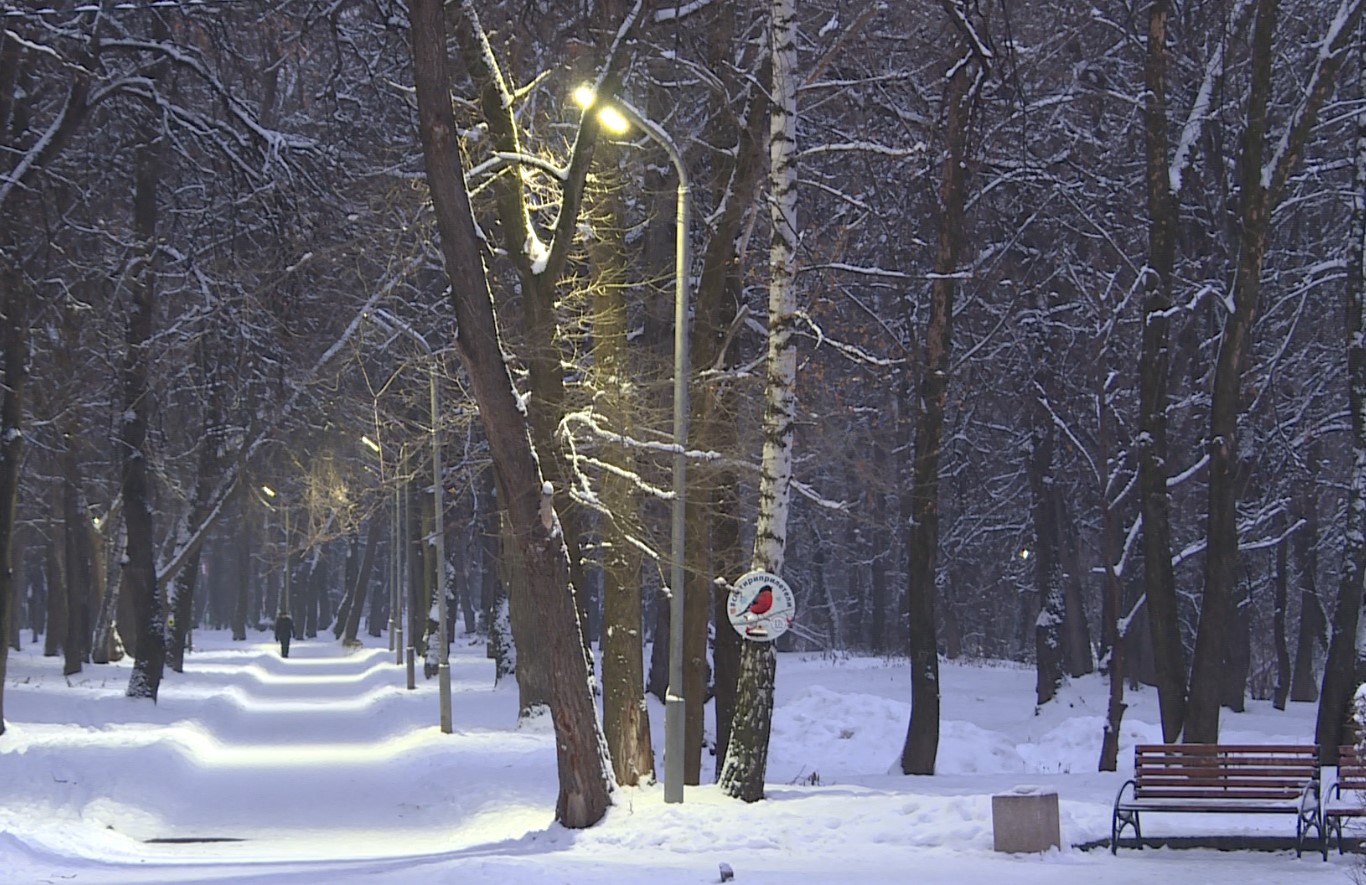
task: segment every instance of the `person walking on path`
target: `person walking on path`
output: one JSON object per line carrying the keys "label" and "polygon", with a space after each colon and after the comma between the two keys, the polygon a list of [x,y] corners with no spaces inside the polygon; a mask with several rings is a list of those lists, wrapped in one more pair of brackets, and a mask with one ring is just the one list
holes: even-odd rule
{"label": "person walking on path", "polygon": [[275,621],[275,638],[280,642],[282,658],[288,658],[293,629],[293,620],[287,611],[280,611]]}

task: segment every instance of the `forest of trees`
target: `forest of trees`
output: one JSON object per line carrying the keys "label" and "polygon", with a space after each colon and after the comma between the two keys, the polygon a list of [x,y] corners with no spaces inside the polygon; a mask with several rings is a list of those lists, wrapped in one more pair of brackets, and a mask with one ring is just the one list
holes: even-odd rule
{"label": "forest of trees", "polygon": [[[601,815],[610,785],[653,778],[657,765],[640,696],[667,690],[673,458],[675,258],[689,257],[684,587],[685,779],[696,784],[708,752],[732,796],[759,798],[775,659],[770,645],[742,644],[725,619],[727,587],[750,568],[780,572],[797,594],[798,622],[777,649],[910,656],[914,686],[902,771],[935,772],[941,658],[1007,659],[1035,666],[1041,706],[1068,677],[1101,671],[1111,678],[1111,711],[1097,745],[1101,768],[1114,768],[1126,685],[1156,686],[1167,740],[1209,741],[1248,698],[1319,703],[1319,743],[1335,748],[1361,668],[1356,640],[1366,562],[1366,0],[692,0],[103,0],[0,3],[0,591],[8,648],[37,642],[70,673],[131,656],[130,697],[150,698],[184,666],[196,627],[253,639],[288,609],[300,638],[381,642],[395,615],[430,678],[436,665],[434,523],[442,525],[451,634],[486,640],[501,677],[515,674],[524,712],[549,704],[561,736],[561,820],[587,826]],[[571,98],[581,84],[636,107],[672,142],[692,184],[688,250],[676,250],[676,172],[659,138],[611,133]],[[441,450],[442,520],[433,512],[432,432]],[[716,704],[716,734],[704,734],[703,703]]]}

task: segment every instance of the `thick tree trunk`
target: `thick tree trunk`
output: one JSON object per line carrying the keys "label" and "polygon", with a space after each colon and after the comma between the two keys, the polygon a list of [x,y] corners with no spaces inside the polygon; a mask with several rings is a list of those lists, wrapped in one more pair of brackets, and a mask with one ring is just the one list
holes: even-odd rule
{"label": "thick tree trunk", "polygon": [[[523,649],[537,644],[538,638],[532,626],[535,617],[534,600],[528,590],[528,578],[521,548],[511,526],[509,514],[502,517],[500,570],[506,601],[509,634],[515,654],[515,672],[519,694],[519,716],[526,717],[549,704],[551,689],[550,676],[546,660],[543,656],[522,654]],[[505,498],[505,493],[499,493],[500,500]]]}
{"label": "thick tree trunk", "polygon": [[[22,647],[22,631],[25,626],[33,627],[31,619],[35,604],[36,590],[30,585],[28,556],[22,553],[12,557],[12,596],[7,600],[0,596],[0,629],[5,629],[8,616],[7,630],[0,637],[0,642],[6,645],[8,649],[19,651]],[[10,543],[23,549],[22,537],[17,533]],[[2,683],[7,664],[0,661],[0,685]],[[0,712],[0,733],[3,733],[3,718]],[[3,711],[3,699],[0,697],[0,711]],[[0,582],[0,592],[3,592],[3,582]],[[4,316],[0,311],[0,319]]]}
{"label": "thick tree trunk", "polygon": [[[1346,502],[1346,520],[1339,587],[1317,713],[1315,736],[1322,765],[1335,765],[1353,695],[1366,670],[1366,649],[1361,646],[1358,634],[1362,609],[1366,602],[1366,111],[1358,111],[1355,122],[1355,159],[1347,270],[1344,296],[1346,369],[1348,402],[1351,425],[1351,463]],[[1358,39],[1358,63],[1366,67],[1366,40]]]}
{"label": "thick tree trunk", "polygon": [[1319,530],[1318,508],[1320,444],[1317,439],[1310,444],[1307,460],[1310,467],[1310,474],[1296,498],[1295,514],[1305,522],[1290,541],[1295,563],[1294,571],[1300,592],[1300,616],[1293,667],[1289,676],[1289,700],[1297,702],[1313,702],[1318,700],[1318,688],[1314,672],[1314,650],[1325,645],[1325,618],[1319,597],[1317,582]]}
{"label": "thick tree trunk", "polygon": [[[872,544],[869,588],[870,592],[870,650],[879,656],[890,651],[890,625],[894,625],[897,619],[889,603],[889,561],[895,556],[888,528],[886,498],[887,488],[875,481],[870,491],[873,524],[870,532]],[[876,477],[888,477],[885,446],[879,441],[873,443],[873,465]]]}
{"label": "thick tree trunk", "polygon": [[165,625],[161,595],[157,584],[148,432],[151,424],[153,400],[149,384],[150,350],[152,346],[156,276],[157,193],[161,171],[161,152],[150,128],[145,143],[138,148],[134,201],[134,229],[143,251],[130,283],[125,337],[123,418],[119,434],[119,449],[123,467],[122,490],[126,535],[122,596],[128,603],[138,636],[134,651],[134,664],[127,690],[128,696],[156,700],[165,662]]}
{"label": "thick tree trunk", "polygon": [[[901,771],[906,774],[934,774],[941,723],[935,602],[939,539],[939,473],[949,381],[953,310],[959,257],[965,246],[964,218],[967,188],[967,159],[975,83],[982,74],[985,60],[974,55],[971,62],[955,66],[946,84],[944,99],[944,151],[939,192],[939,227],[935,265],[936,276],[931,284],[929,316],[924,333],[911,491],[911,521],[907,543],[909,566],[907,599],[912,689],[912,710],[901,758]],[[961,45],[968,52],[966,36]]]}
{"label": "thick tree trunk", "polygon": [[[1106,649],[1102,656],[1101,668],[1108,681],[1108,703],[1098,767],[1099,771],[1117,771],[1122,723],[1127,707],[1124,701],[1125,654],[1128,646],[1127,637],[1121,623],[1129,623],[1127,618],[1121,620],[1123,589],[1117,567],[1122,562],[1123,544],[1114,503],[1106,492],[1113,481],[1107,470],[1100,483],[1102,515],[1100,543],[1104,575],[1102,614],[1102,627]],[[1097,435],[1097,447],[1101,463],[1111,464],[1116,443],[1113,428],[1113,405],[1108,382],[1101,380],[1097,392],[1099,424]]]}
{"label": "thick tree trunk", "polygon": [[478,634],[479,630],[473,581],[471,576],[468,535],[462,528],[463,551],[460,566],[452,570],[452,574],[456,595],[464,622],[464,630],[467,635],[473,636]]}
{"label": "thick tree trunk", "polygon": [[343,541],[347,552],[343,577],[343,596],[339,606],[337,617],[332,629],[334,639],[341,640],[346,624],[355,601],[354,592],[358,584],[357,577],[361,555],[360,550],[361,542],[357,531],[350,531]]}
{"label": "thick tree trunk", "polygon": [[415,479],[408,479],[404,497],[406,585],[403,591],[406,595],[407,619],[406,630],[407,648],[412,650],[416,660],[425,658],[427,617],[429,607],[428,548],[424,540],[426,536],[425,521],[428,503],[427,497],[421,493],[421,483]]}
{"label": "thick tree trunk", "polygon": [[503,520],[496,495],[493,471],[485,470],[477,483],[476,519],[480,534],[479,553],[481,565],[481,596],[480,605],[484,627],[487,633],[487,656],[495,661],[495,682],[516,673],[516,657],[509,619],[506,586],[500,575],[502,540],[501,525]]}
{"label": "thick tree trunk", "polygon": [[[210,517],[215,487],[222,477],[223,415],[224,386],[218,375],[218,367],[206,359],[204,377],[209,390],[208,401],[209,414],[206,419],[192,498],[178,537],[189,537],[193,527],[202,525]],[[198,584],[203,538],[201,533],[192,544],[183,567],[170,579],[170,587],[167,662],[174,671],[182,673],[186,643],[194,626],[195,596]]]}
{"label": "thick tree trunk", "polygon": [[12,624],[17,620],[14,543],[15,521],[23,446],[23,398],[27,374],[29,351],[29,322],[27,312],[30,294],[20,289],[17,272],[7,266],[0,266],[0,303],[3,310],[0,339],[3,343],[3,383],[0,387],[0,637],[5,637],[0,643],[0,736],[5,730],[3,699]]}
{"label": "thick tree trunk", "polygon": [[1041,706],[1054,698],[1062,682],[1064,661],[1063,634],[1066,601],[1060,559],[1061,508],[1053,468],[1054,434],[1052,417],[1042,398],[1052,376],[1046,367],[1047,357],[1040,346],[1035,355],[1040,367],[1035,378],[1037,393],[1033,413],[1032,449],[1028,470],[1034,532],[1033,549],[1024,552],[1032,566],[1040,613],[1033,624],[1036,662],[1036,704]]}
{"label": "thick tree trunk", "polygon": [[[712,621],[715,626],[713,638],[713,655],[714,715],[716,727],[716,759],[723,762],[728,752],[739,680],[740,656],[742,640],[737,632],[729,626],[727,612],[728,584],[715,586],[712,603]],[[738,576],[742,568],[741,524],[738,496],[734,491],[739,487],[733,475],[723,472],[715,493],[710,496],[715,514],[711,535],[714,562],[718,576],[731,580],[730,576]],[[716,765],[716,778],[720,776],[721,764]]]}
{"label": "thick tree trunk", "polygon": [[368,589],[370,585],[380,539],[386,528],[377,521],[372,520],[368,529],[366,540],[357,570],[354,585],[349,589],[348,596],[351,602],[344,624],[341,640],[344,647],[356,647],[361,645],[358,637],[361,618]]}
{"label": "thick tree trunk", "polygon": [[705,708],[710,695],[711,670],[708,658],[708,642],[713,604],[711,575],[712,569],[708,536],[704,529],[703,510],[710,502],[690,495],[685,506],[685,525],[697,528],[695,533],[687,533],[686,567],[684,581],[683,693],[685,698],[684,785],[699,785],[701,777],[701,757],[705,726]]}
{"label": "thick tree trunk", "polygon": [[1227,666],[1223,669],[1220,690],[1221,694],[1220,701],[1222,707],[1234,712],[1245,712],[1248,683],[1251,668],[1251,598],[1250,589],[1244,581],[1235,585],[1235,597],[1233,603],[1233,617],[1229,625],[1227,659]]}
{"label": "thick tree trunk", "polygon": [[1167,26],[1171,0],[1156,0],[1150,5],[1145,76],[1147,88],[1144,108],[1148,221],[1148,271],[1145,281],[1144,321],[1139,372],[1139,485],[1142,515],[1142,537],[1147,618],[1155,667],[1163,741],[1175,741],[1181,733],[1186,713],[1186,655],[1180,632],[1180,617],[1171,550],[1167,417],[1169,366],[1169,338],[1173,267],[1175,259],[1178,203],[1170,188],[1166,73],[1167,65]]}
{"label": "thick tree trunk", "polygon": [[198,584],[202,549],[197,549],[189,555],[184,566],[171,581],[171,589],[166,656],[166,665],[175,672],[183,672],[185,655],[194,625],[194,605]]}
{"label": "thick tree trunk", "polygon": [[1059,553],[1064,596],[1062,639],[1064,669],[1068,676],[1078,677],[1094,672],[1096,664],[1092,647],[1086,601],[1086,588],[1078,538],[1081,533],[1073,515],[1068,509],[1061,495],[1057,498],[1059,530]]}
{"label": "thick tree trunk", "polygon": [[[603,621],[600,641],[603,725],[617,783],[628,787],[654,781],[655,772],[648,712],[645,702],[641,553],[631,538],[639,503],[631,479],[639,469],[630,448],[601,440],[601,458],[616,469],[603,472],[601,497],[608,515],[601,520]],[[618,237],[598,237],[590,242],[590,254],[595,266],[595,284],[592,289],[593,336],[597,343],[592,357],[598,375],[596,386],[603,392],[600,409],[608,425],[627,435],[635,435],[626,355],[627,307],[624,295],[625,260]],[[619,228],[620,207],[612,202],[610,227]]]}
{"label": "thick tree trunk", "polygon": [[[527,411],[531,436],[542,477],[550,485],[567,552],[571,594],[580,622],[588,624],[585,584],[580,548],[581,517],[569,494],[572,470],[558,431],[565,414],[565,395],[563,343],[556,313],[565,262],[577,223],[595,140],[596,125],[581,126],[561,189],[556,226],[549,244],[542,242],[531,219],[532,209],[520,174],[499,176],[494,182],[500,226],[507,254],[515,268],[522,288],[526,341],[522,357],[527,369],[529,394]],[[522,153],[511,89],[491,52],[472,3],[464,3],[457,19],[456,38],[462,60],[477,88],[488,129],[496,150],[513,157]],[[606,95],[615,92],[620,82],[619,69],[627,62],[621,47],[640,22],[641,15],[626,16],[624,3],[606,1],[601,12],[605,19],[621,23],[611,53],[604,61],[600,87]],[[524,658],[541,654],[539,645],[521,649]],[[585,644],[585,659],[593,666],[590,651]]]}
{"label": "thick tree trunk", "polygon": [[[67,567],[66,558],[65,526],[58,520],[54,518],[45,544],[47,584],[46,624],[44,632],[44,657],[57,657],[68,644],[66,636],[69,623]],[[54,515],[61,512],[60,490],[54,494],[50,513]]]}
{"label": "thick tree trunk", "polygon": [[1250,65],[1252,77],[1241,156],[1240,221],[1238,261],[1230,295],[1234,309],[1225,317],[1212,384],[1208,442],[1208,500],[1205,581],[1190,678],[1190,693],[1183,733],[1185,742],[1210,743],[1218,741],[1220,705],[1225,696],[1221,681],[1230,663],[1229,631],[1235,615],[1234,601],[1238,564],[1237,496],[1238,486],[1238,420],[1241,410],[1241,373],[1245,363],[1260,292],[1260,279],[1269,231],[1270,196],[1261,181],[1272,73],[1272,44],[1277,17],[1277,0],[1258,0]]}
{"label": "thick tree trunk", "polygon": [[1273,708],[1284,711],[1288,695],[1291,670],[1290,659],[1286,637],[1286,619],[1288,575],[1287,552],[1288,542],[1284,538],[1275,547],[1275,571],[1273,577],[1273,641],[1276,663],[1276,680],[1273,690]]}
{"label": "thick tree trunk", "polygon": [[67,623],[65,628],[64,659],[63,674],[69,676],[81,671],[83,662],[89,659],[91,628],[91,603],[93,595],[92,581],[93,577],[88,554],[87,519],[79,486],[80,480],[79,467],[73,453],[69,450],[64,454],[65,474],[62,479],[63,549],[67,591]]}
{"label": "thick tree trunk", "polygon": [[253,552],[254,524],[251,495],[246,484],[238,489],[238,505],[241,523],[241,530],[236,540],[237,563],[238,567],[231,622],[232,640],[245,641],[252,590],[256,584]]}
{"label": "thick tree trunk", "polygon": [[[1112,565],[1115,560],[1107,557],[1118,553],[1118,538],[1112,538],[1105,546],[1114,548],[1107,551],[1105,589],[1108,613],[1105,619],[1105,628],[1108,636],[1109,652],[1105,669],[1109,688],[1106,720],[1103,730],[1102,745],[1098,767],[1099,771],[1117,771],[1122,721],[1128,705],[1124,702],[1124,665],[1125,637],[1120,628],[1117,614],[1123,589]],[[1102,529],[1113,534],[1113,529]],[[1107,521],[1112,518],[1107,511]]]}
{"label": "thick tree trunk", "polygon": [[[602,818],[611,802],[611,766],[590,691],[588,665],[569,579],[569,563],[551,489],[545,489],[520,401],[504,359],[477,233],[465,188],[450,100],[446,52],[446,25],[441,0],[413,0],[410,6],[415,81],[423,152],[457,324],[456,346],[468,375],[488,442],[510,531],[522,555],[534,630],[550,666],[550,707],[556,735],[559,783],[556,820],[571,829],[591,826]],[[467,1],[462,12],[471,17],[474,11]]]}
{"label": "thick tree trunk", "polygon": [[1212,385],[1209,428],[1208,506],[1205,584],[1191,673],[1191,688],[1183,739],[1188,742],[1217,742],[1222,679],[1229,662],[1229,629],[1233,615],[1238,563],[1237,503],[1240,481],[1237,421],[1241,412],[1241,372],[1250,349],[1272,213],[1279,200],[1287,178],[1298,161],[1329,92],[1363,8],[1361,0],[1345,0],[1319,53],[1303,102],[1286,125],[1286,133],[1269,158],[1268,118],[1278,16],[1278,0],[1257,0],[1249,65],[1251,78],[1246,122],[1240,156],[1238,261],[1230,292],[1233,306],[1224,321]]}
{"label": "thick tree trunk", "polygon": [[100,664],[119,660],[124,656],[116,626],[116,617],[122,577],[122,566],[116,561],[111,562],[107,554],[108,549],[122,550],[124,530],[122,523],[122,511],[121,506],[116,513],[107,514],[103,517],[100,530],[92,533],[92,544],[99,562],[98,571],[101,590],[101,601],[93,631],[92,646],[92,662]]}

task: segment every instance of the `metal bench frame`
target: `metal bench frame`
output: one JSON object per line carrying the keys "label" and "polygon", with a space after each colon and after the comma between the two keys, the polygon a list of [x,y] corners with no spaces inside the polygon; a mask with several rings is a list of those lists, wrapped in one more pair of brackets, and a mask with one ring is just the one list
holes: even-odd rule
{"label": "metal bench frame", "polygon": [[[1337,773],[1337,778],[1324,800],[1323,813],[1325,829],[1331,838],[1335,838],[1339,854],[1343,854],[1343,819],[1366,817],[1366,806],[1362,800],[1362,794],[1366,792],[1366,748],[1355,744],[1347,744],[1339,747]],[[1344,792],[1352,794],[1350,798],[1342,796]]]}
{"label": "metal bench frame", "polygon": [[1328,858],[1316,747],[1312,745],[1158,744],[1135,746],[1135,777],[1122,784],[1114,802],[1110,846],[1115,855],[1126,827],[1133,830],[1134,846],[1142,850],[1142,813],[1296,814],[1295,852],[1299,858],[1311,831],[1317,834],[1323,860]]}

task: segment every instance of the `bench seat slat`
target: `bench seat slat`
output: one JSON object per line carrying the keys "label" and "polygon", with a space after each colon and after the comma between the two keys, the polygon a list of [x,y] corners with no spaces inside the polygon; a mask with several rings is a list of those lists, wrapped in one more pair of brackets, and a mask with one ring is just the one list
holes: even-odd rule
{"label": "bench seat slat", "polygon": [[1265,781],[1252,778],[1232,778],[1222,781],[1211,779],[1179,779],[1146,777],[1137,780],[1139,793],[1153,789],[1180,788],[1205,791],[1216,793],[1222,790],[1254,788],[1286,794],[1297,794],[1302,789],[1306,779],[1295,781],[1284,780],[1278,781]]}
{"label": "bench seat slat", "polygon": [[1299,792],[1288,794],[1284,792],[1251,789],[1220,791],[1195,790],[1175,788],[1148,790],[1138,794],[1138,800],[1183,799],[1202,799],[1214,804],[1222,800],[1262,800],[1270,803],[1272,799],[1291,807],[1298,802]]}
{"label": "bench seat slat", "polygon": [[1304,778],[1314,775],[1312,770],[1297,772],[1277,772],[1273,774],[1235,769],[1229,769],[1223,772],[1203,770],[1188,772],[1165,770],[1156,771],[1140,770],[1135,774],[1148,782],[1225,783],[1241,781],[1253,781],[1258,783],[1281,784],[1303,783]]}
{"label": "bench seat slat", "polygon": [[1170,798],[1146,799],[1119,803],[1122,809],[1150,812],[1217,813],[1246,813],[1267,814],[1298,813],[1298,804],[1278,803],[1269,803],[1255,800],[1239,801],[1201,801],[1193,802],[1174,797]]}
{"label": "bench seat slat", "polygon": [[1287,769],[1296,772],[1312,768],[1319,763],[1312,759],[1258,759],[1243,757],[1227,757],[1215,759],[1208,757],[1150,757],[1145,759],[1139,759],[1138,765],[1143,768],[1196,769],[1222,770],[1230,768],[1256,770],[1268,770]]}

